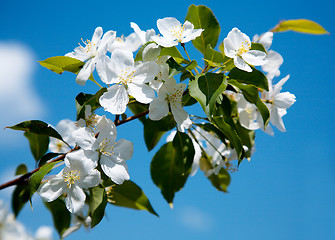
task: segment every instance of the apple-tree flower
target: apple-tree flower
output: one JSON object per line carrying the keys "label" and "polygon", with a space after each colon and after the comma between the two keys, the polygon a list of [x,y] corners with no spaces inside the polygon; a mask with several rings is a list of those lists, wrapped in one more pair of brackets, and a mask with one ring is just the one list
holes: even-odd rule
{"label": "apple-tree flower", "polygon": [[172,47],[177,45],[180,43],[185,43],[195,39],[195,38],[199,37],[204,30],[205,29],[194,29],[194,25],[191,22],[187,21],[182,25],[176,18],[171,17],[167,17],[167,18],[157,20],[157,26],[160,32],[163,36],[162,37],[158,36],[152,36],[152,40],[156,42],[159,45],[165,47]]}
{"label": "apple-tree flower", "polygon": [[55,176],[40,185],[38,192],[42,199],[47,202],[51,202],[57,199],[61,194],[66,194],[65,202],[67,208],[71,213],[75,213],[79,211],[84,205],[86,197],[83,189],[88,189],[98,185],[101,181],[100,172],[94,168],[96,168],[97,164],[87,157],[83,149],[81,149],[67,154],[64,161],[66,166]]}
{"label": "apple-tree flower", "polygon": [[177,123],[178,129],[181,132],[183,132],[191,126],[192,122],[189,117],[189,116],[182,106],[182,97],[187,84],[181,83],[177,84],[174,78],[170,78],[165,81],[164,85],[160,88],[158,93],[158,97],[151,102],[149,106],[149,119],[157,121],[168,115],[169,111],[169,105],[174,119]]}
{"label": "apple-tree flower", "polygon": [[76,123],[77,126],[80,127],[87,127],[85,128],[92,130],[94,133],[94,131],[96,128],[97,123],[101,117],[102,116],[96,115],[91,109],[93,108],[89,105],[85,105],[85,119],[80,118]]}
{"label": "apple-tree flower", "polygon": [[107,84],[114,84],[100,97],[99,101],[101,105],[105,110],[114,114],[121,114],[125,112],[129,99],[129,95],[133,96],[138,102],[146,104],[150,103],[155,97],[155,93],[153,89],[146,84],[154,79],[156,74],[156,67],[154,63],[150,62],[146,62],[135,64],[132,53],[121,49],[117,49],[113,51],[111,58],[107,64],[106,77],[102,80]]}
{"label": "apple-tree flower", "polygon": [[[276,85],[272,86],[272,80],[273,79],[269,78],[269,91],[262,91],[262,100],[264,101],[270,112],[270,123],[275,126],[281,131],[284,132],[286,131],[282,118],[287,113],[287,109],[293,105],[296,100],[295,95],[288,92],[281,93],[282,87],[285,82],[289,79],[290,75],[287,76],[280,80]],[[274,135],[270,125],[266,129],[269,134]]]}
{"label": "apple-tree flower", "polygon": [[142,31],[136,23],[132,22],[131,21],[131,26],[136,34],[142,45],[150,41],[152,41],[152,36],[156,36],[155,30],[153,29],[148,30],[146,31]]}
{"label": "apple-tree flower", "polygon": [[256,105],[247,101],[242,94],[236,94],[235,100],[236,98],[237,102],[237,108],[239,115],[239,121],[241,125],[245,128],[250,130],[254,130],[259,129],[262,125],[262,119],[261,115],[256,106]]}
{"label": "apple-tree flower", "polygon": [[228,34],[228,35],[224,40],[224,52],[226,56],[233,59],[236,67],[240,69],[248,72],[252,72],[252,68],[247,64],[256,65],[254,66],[262,65],[266,62],[265,59],[266,53],[258,50],[251,50],[251,42],[249,37],[238,29],[234,27]]}
{"label": "apple-tree flower", "polygon": [[97,124],[97,130],[100,132],[96,138],[93,132],[89,131],[85,128],[80,128],[73,133],[73,137],[75,140],[78,146],[80,146],[84,151],[85,156],[95,163],[100,163],[101,168],[106,175],[111,178],[111,180],[117,184],[122,184],[124,180],[129,180],[129,176],[128,169],[127,165],[125,161],[129,160],[132,156],[133,152],[133,144],[129,141],[122,139],[116,141],[117,134],[116,127],[112,121],[104,116],[103,115]]}
{"label": "apple-tree flower", "polygon": [[[84,85],[96,67],[96,66],[103,65],[104,61],[106,57],[107,49],[107,45],[112,43],[114,41],[116,33],[115,31],[108,31],[103,36],[103,31],[101,27],[96,27],[95,31],[91,40],[87,40],[82,42],[86,45],[84,46],[75,47],[74,51],[67,54],[64,56],[75,58],[81,61],[85,61],[83,68],[79,72],[76,78],[76,82],[80,85]],[[100,76],[100,72],[99,70],[104,67],[97,67],[97,71]]]}

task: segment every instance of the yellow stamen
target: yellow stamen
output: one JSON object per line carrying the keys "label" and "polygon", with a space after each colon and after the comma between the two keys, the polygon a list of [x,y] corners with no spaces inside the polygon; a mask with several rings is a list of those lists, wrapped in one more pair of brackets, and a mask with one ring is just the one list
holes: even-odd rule
{"label": "yellow stamen", "polygon": [[62,176],[65,182],[67,182],[67,187],[70,188],[71,188],[71,185],[75,183],[75,181],[79,180],[80,178],[80,171],[74,170],[73,172],[73,170],[67,173],[65,171]]}

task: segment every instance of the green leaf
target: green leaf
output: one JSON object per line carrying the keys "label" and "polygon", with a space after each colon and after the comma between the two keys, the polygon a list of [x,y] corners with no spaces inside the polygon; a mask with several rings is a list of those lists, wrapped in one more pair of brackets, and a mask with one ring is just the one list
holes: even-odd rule
{"label": "green leaf", "polygon": [[194,60],[186,65],[187,66],[182,66],[176,62],[174,58],[169,58],[167,62],[168,63],[170,68],[170,72],[169,77],[172,77],[180,73],[189,72],[198,66],[197,62]]}
{"label": "green leaf", "polygon": [[48,153],[43,156],[42,157],[39,161],[38,163],[38,167],[40,167],[44,165],[44,163],[45,165],[47,161],[57,156],[61,155],[61,153],[54,153],[50,152]]}
{"label": "green leaf", "polygon": [[207,7],[203,5],[197,6],[193,4],[188,8],[188,12],[185,19],[192,23],[194,25],[194,29],[205,29],[199,37],[192,41],[193,45],[201,52],[204,54],[209,43],[212,48],[215,48],[219,37],[220,31],[220,26],[212,11]]}
{"label": "green leaf", "polygon": [[226,76],[222,73],[207,73],[205,74],[199,74],[193,79],[189,82],[189,91],[190,95],[198,101],[202,107],[208,118],[211,119],[215,104],[216,101],[219,95],[226,89],[227,85]]}
{"label": "green leaf", "polygon": [[195,104],[196,102],[197,104],[197,100],[192,97],[191,96],[189,92],[190,91],[186,92],[187,93],[183,94],[182,99],[182,105],[185,106],[190,106]]}
{"label": "green leaf", "polygon": [[33,133],[40,135],[45,135],[47,136],[56,138],[64,142],[64,141],[59,133],[52,127],[48,124],[44,122],[37,120],[32,120],[28,121],[25,121],[13,126],[7,127],[5,128],[10,128],[10,129],[23,131]]}
{"label": "green leaf", "polygon": [[174,45],[173,47],[165,48],[166,47],[161,47],[160,57],[161,56],[168,56],[172,57],[179,63],[184,63],[189,62],[185,60],[182,55],[179,51]]}
{"label": "green leaf", "polygon": [[30,147],[31,152],[37,162],[48,150],[49,146],[49,137],[45,135],[41,135],[29,132],[25,132],[24,135],[29,141]]}
{"label": "green leaf", "polygon": [[64,201],[59,198],[54,201],[50,202],[44,202],[45,206],[49,209],[52,215],[55,228],[60,236],[62,236],[65,231],[70,227],[71,219],[71,215],[69,211],[68,211],[64,202]]}
{"label": "green leaf", "polygon": [[214,187],[220,191],[227,192],[227,189],[230,183],[230,176],[226,169],[222,168],[221,169],[217,176],[214,173],[207,178],[211,181],[211,182]]}
{"label": "green leaf", "polygon": [[76,103],[77,115],[77,120],[81,119],[79,118],[85,119],[85,107],[86,105],[90,105],[91,106],[91,110],[92,112],[96,110],[97,108],[101,107],[99,102],[99,98],[108,90],[105,88],[101,88],[100,90],[95,93],[97,94],[91,95],[93,94],[88,94],[82,93],[82,92],[77,95],[75,99]]}
{"label": "green leaf", "polygon": [[154,121],[150,119],[149,118],[145,120],[144,125],[144,137],[146,145],[149,151],[153,149],[159,141],[162,136],[168,131],[175,127],[176,123],[171,114],[169,114],[169,115],[165,117],[158,121]]}
{"label": "green leaf", "polygon": [[240,83],[250,84],[254,85],[254,86],[268,91],[268,81],[265,75],[260,71],[252,67],[252,72],[248,72],[241,70],[237,68],[233,68],[228,75],[230,81],[231,80],[235,80]]}
{"label": "green leaf", "polygon": [[313,21],[305,19],[297,19],[295,20],[291,20],[281,21],[273,30],[272,28],[272,32],[280,32],[289,31],[289,30],[302,33],[313,34],[321,35],[324,34],[328,34],[330,33],[326,30],[319,24]]}
{"label": "green leaf", "polygon": [[60,161],[48,163],[42,166],[39,170],[32,174],[30,178],[29,177],[30,194],[30,198],[36,192],[39,187],[41,182],[46,174],[47,174],[51,171],[55,164],[61,162],[61,159]]}
{"label": "green leaf", "polygon": [[258,50],[266,53],[266,49],[264,47],[261,43],[256,43],[252,42],[251,46],[251,50]]}
{"label": "green leaf", "polygon": [[239,159],[243,158],[242,157],[243,149],[241,140],[236,130],[230,125],[226,122],[224,118],[220,116],[217,116],[212,118],[212,121],[215,126],[227,137],[230,142],[230,143],[232,146],[236,151]]}
{"label": "green leaf", "polygon": [[185,184],[191,169],[192,164],[194,156],[194,149],[193,144],[191,140],[187,135],[183,133],[177,132],[173,142],[169,142],[163,145],[157,153],[155,154],[151,163],[151,175],[152,179],[156,186],[160,188],[163,196],[171,206],[174,198],[175,193],[181,189]]}
{"label": "green leaf", "polygon": [[105,189],[98,186],[91,189],[90,188],[89,207],[89,216],[92,218],[91,227],[92,228],[98,224],[103,218],[105,213],[105,209],[107,204],[107,196],[105,192]]}
{"label": "green leaf", "polygon": [[20,164],[16,169],[15,175],[22,175],[27,173],[28,171],[27,166],[24,164]]}
{"label": "green leaf", "polygon": [[136,55],[134,61],[143,61],[143,57],[142,55],[143,51],[145,48],[147,46],[152,43],[155,43],[152,41],[150,41],[141,46],[139,50],[138,50]]}
{"label": "green leaf", "polygon": [[[54,56],[56,57],[51,57],[39,62],[42,66],[56,73],[61,74],[65,71],[71,72],[77,74],[83,67],[85,63],[77,59],[65,56]],[[93,76],[91,75],[89,79],[94,80]]]}
{"label": "green leaf", "polygon": [[222,53],[215,50],[210,46],[212,45],[207,45],[206,52],[205,50],[204,56],[205,60],[209,66],[214,67],[219,67],[223,63],[224,55]]}
{"label": "green leaf", "polygon": [[27,184],[21,184],[23,185],[18,185],[15,189],[12,195],[12,207],[15,217],[17,217],[21,210],[24,206],[29,200],[30,198],[29,185]]}
{"label": "green leaf", "polygon": [[259,94],[258,90],[255,86],[251,85],[247,85],[241,84],[234,80],[229,80],[228,83],[237,87],[241,90],[246,100],[256,105],[262,117],[264,123],[264,127],[266,127],[270,119],[270,115],[269,111],[267,107],[262,101],[259,96]]}
{"label": "green leaf", "polygon": [[159,216],[158,215],[152,207],[148,199],[140,187],[133,182],[128,180],[126,180],[120,185],[115,184],[109,188],[107,192],[108,202],[109,202],[114,205],[139,210],[145,210],[157,216]]}

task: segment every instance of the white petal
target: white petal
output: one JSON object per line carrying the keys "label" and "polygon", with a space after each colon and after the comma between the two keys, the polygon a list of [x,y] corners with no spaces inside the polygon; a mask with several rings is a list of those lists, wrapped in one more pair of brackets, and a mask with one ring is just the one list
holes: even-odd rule
{"label": "white petal", "polygon": [[149,118],[152,120],[159,120],[168,115],[169,111],[168,103],[166,99],[167,99],[167,94],[164,92],[163,92],[160,90],[158,97],[151,102],[149,106]]}
{"label": "white petal", "polygon": [[131,158],[133,154],[134,149],[133,148],[133,143],[129,141],[124,139],[119,139],[115,144],[114,151],[114,155],[117,156],[118,161],[122,160],[126,161],[130,159],[132,159]]}
{"label": "white petal", "polygon": [[94,169],[86,175],[82,177],[81,178],[78,182],[78,186],[84,189],[87,189],[96,186],[100,184],[102,180],[101,181],[101,176],[99,171],[95,169]]}
{"label": "white petal", "polygon": [[106,32],[102,38],[100,43],[99,46],[99,53],[102,54],[106,54],[107,52],[107,46],[110,44],[112,44],[116,36],[116,32],[114,31],[109,31],[107,32]]}
{"label": "white petal", "polygon": [[264,44],[262,45],[266,48],[264,49],[269,49],[272,44],[273,38],[273,32],[267,32],[263,34],[262,33],[261,37],[260,37],[258,42],[262,44]]}
{"label": "white petal", "polygon": [[290,107],[295,103],[296,99],[295,95],[288,92],[283,92],[285,93],[279,93],[279,94],[275,96],[274,103],[275,106],[279,108],[284,108],[286,109]]}
{"label": "white petal", "polygon": [[93,72],[95,68],[95,62],[94,57],[93,59],[89,59],[84,65],[83,67],[79,72],[76,78],[76,82],[80,85],[84,86],[86,82],[90,76]]}
{"label": "white petal", "polygon": [[157,26],[160,32],[165,38],[168,37],[173,37],[172,34],[171,30],[181,28],[181,24],[176,18],[168,17],[163,19],[158,19],[157,22]]}
{"label": "white petal", "polygon": [[104,110],[109,112],[113,114],[121,114],[125,112],[126,111],[126,107],[129,101],[129,98],[126,90],[124,86],[116,84],[110,87],[109,87],[107,92],[106,92],[100,97],[99,102],[102,107],[104,107]]}
{"label": "white petal", "polygon": [[121,184],[125,181],[123,180],[129,180],[130,177],[129,177],[127,164],[124,162],[119,162],[117,163],[112,160],[108,157],[103,155],[102,154],[100,162],[101,166],[102,169],[107,176],[111,178],[111,180],[117,184]]}
{"label": "white petal", "polygon": [[69,211],[74,214],[75,213],[79,211],[84,205],[86,197],[85,193],[83,191],[80,187],[74,185],[68,193],[67,197],[65,199],[66,206]]}
{"label": "white petal", "polygon": [[92,146],[95,141],[95,138],[93,133],[85,128],[79,128],[72,133],[72,136],[76,143],[83,149],[87,150],[91,150]]}
{"label": "white petal", "polygon": [[279,113],[278,110],[278,108],[272,108],[270,115],[270,120],[271,124],[272,124],[277,127],[280,131],[284,132],[286,131],[282,118]]}
{"label": "white petal", "polygon": [[145,84],[137,84],[133,83],[128,85],[128,89],[129,95],[132,95],[138,102],[146,104],[150,103],[155,97],[155,93],[153,89],[147,85]]}
{"label": "white petal", "polygon": [[289,78],[291,76],[289,75],[288,75],[282,79],[274,86],[273,93],[275,95],[279,94],[282,89],[282,87],[286,82]]}
{"label": "white petal", "polygon": [[263,64],[267,62],[264,59],[266,55],[267,54],[261,51],[255,50],[251,50],[243,54],[242,55],[243,60],[248,63],[255,66],[258,66]]}
{"label": "white petal", "polygon": [[91,41],[96,44],[101,38],[103,34],[103,29],[101,27],[97,27],[95,30],[94,35],[93,33],[92,39]]}
{"label": "white petal", "polygon": [[117,49],[113,51],[111,57],[112,63],[110,66],[111,71],[113,71],[116,75],[120,75],[122,72],[122,70],[124,70],[130,67],[132,68],[134,65],[133,53],[130,51],[119,49]]}
{"label": "white petal", "polygon": [[97,167],[97,162],[99,157],[98,152],[87,150],[86,150],[81,149],[67,154],[65,158],[65,162],[67,166],[71,165],[71,169],[79,170],[82,174],[86,174],[90,172],[96,167]]}
{"label": "white petal", "polygon": [[224,41],[224,52],[227,57],[234,58],[236,57],[236,52],[238,49],[235,45],[230,38],[225,38]]}
{"label": "white petal", "polygon": [[248,72],[252,72],[252,68],[246,63],[245,62],[241,57],[237,57],[235,58],[234,59],[234,63],[236,67],[240,69]]}
{"label": "white petal", "polygon": [[177,123],[178,127],[178,129],[180,132],[184,132],[186,128],[187,130],[192,124],[192,122],[189,117],[186,111],[181,106],[176,106],[173,104],[170,105],[172,113],[174,118]]}
{"label": "white petal", "polygon": [[243,43],[251,44],[250,38],[245,34],[240,31],[239,29],[235,28],[233,28],[228,34],[227,38],[231,39],[232,44],[234,45],[234,49],[237,50],[241,47]]}
{"label": "white petal", "polygon": [[159,45],[165,47],[171,47],[175,46],[179,44],[177,40],[176,42],[174,39],[162,37],[156,36],[152,36],[152,40],[158,44]]}
{"label": "white petal", "polygon": [[104,55],[102,55],[99,60],[96,64],[96,70],[100,78],[104,83],[109,84],[113,83],[113,79],[117,79],[117,75],[113,72],[110,70],[111,60],[108,56]]}
{"label": "white petal", "polygon": [[62,178],[58,177],[53,177],[55,178],[52,178],[46,182],[41,184],[37,192],[41,196],[44,201],[50,202],[55,200],[63,193],[65,188],[67,188],[66,184]]}

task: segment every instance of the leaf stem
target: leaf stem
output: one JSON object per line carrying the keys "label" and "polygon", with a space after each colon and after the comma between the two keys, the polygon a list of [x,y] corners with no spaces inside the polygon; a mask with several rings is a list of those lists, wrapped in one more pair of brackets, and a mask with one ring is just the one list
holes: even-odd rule
{"label": "leaf stem", "polygon": [[[191,59],[185,47],[185,43],[181,43],[181,45],[183,48],[187,56],[189,61],[191,62]],[[199,74],[198,70],[195,68],[194,69],[197,75],[198,74]]]}

